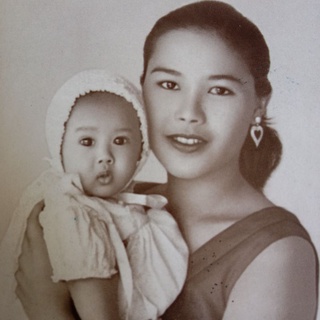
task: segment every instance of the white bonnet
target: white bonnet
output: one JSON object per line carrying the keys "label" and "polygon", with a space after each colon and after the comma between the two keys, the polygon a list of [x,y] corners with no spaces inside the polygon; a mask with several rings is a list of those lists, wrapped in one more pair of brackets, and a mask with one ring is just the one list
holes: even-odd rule
{"label": "white bonnet", "polygon": [[47,111],[46,122],[46,137],[49,150],[52,158],[50,161],[52,166],[59,171],[63,172],[61,153],[62,140],[65,132],[65,124],[68,120],[73,106],[77,98],[91,92],[109,92],[122,97],[131,104],[136,111],[140,122],[140,129],[142,136],[142,149],[141,158],[137,166],[136,175],[146,160],[148,155],[149,148],[146,119],[140,91],[135,86],[125,79],[116,75],[112,75],[105,70],[97,69],[93,69],[80,72],[71,78],[57,91],[52,100]]}

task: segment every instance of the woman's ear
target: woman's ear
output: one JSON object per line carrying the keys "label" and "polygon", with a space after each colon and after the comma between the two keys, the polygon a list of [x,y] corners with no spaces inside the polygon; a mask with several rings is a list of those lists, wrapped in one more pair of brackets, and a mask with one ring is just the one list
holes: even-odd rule
{"label": "woman's ear", "polygon": [[261,118],[266,115],[266,113],[267,107],[271,97],[271,94],[261,97],[258,98],[258,105],[256,109],[254,111],[253,115],[252,124],[255,124],[255,118],[257,117],[261,117]]}

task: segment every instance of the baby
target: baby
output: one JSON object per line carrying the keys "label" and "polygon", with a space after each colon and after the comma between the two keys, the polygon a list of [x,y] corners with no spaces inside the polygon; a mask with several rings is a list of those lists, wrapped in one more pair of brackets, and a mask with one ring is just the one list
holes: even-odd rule
{"label": "baby", "polygon": [[[90,70],[79,73],[64,84],[54,97],[48,109],[46,125],[47,140],[51,156],[51,168],[40,176],[28,189],[22,198],[0,248],[1,269],[1,314],[13,318],[13,314],[20,314],[19,319],[27,318],[14,292],[15,284],[14,273],[17,269],[28,214],[36,203],[44,199],[45,207],[38,217],[42,226],[52,268],[52,280],[66,282],[77,311],[82,319],[113,319],[115,313],[122,319],[143,320],[159,318],[175,299],[183,286],[187,270],[188,250],[175,221],[165,209],[166,199],[158,195],[140,195],[132,193],[133,178],[146,160],[148,152],[147,128],[144,111],[139,94],[132,84],[122,78],[113,76],[102,70]],[[107,301],[109,280],[118,273],[120,278],[118,296],[112,301]]]}

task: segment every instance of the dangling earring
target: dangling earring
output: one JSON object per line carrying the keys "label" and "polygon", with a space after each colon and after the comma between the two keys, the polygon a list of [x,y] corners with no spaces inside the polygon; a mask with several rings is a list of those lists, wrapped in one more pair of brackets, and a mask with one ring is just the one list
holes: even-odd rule
{"label": "dangling earring", "polygon": [[252,125],[250,133],[253,140],[257,148],[258,148],[259,145],[262,139],[263,135],[263,128],[260,124],[262,119],[260,118],[262,117],[258,116],[255,119],[255,123],[256,124]]}

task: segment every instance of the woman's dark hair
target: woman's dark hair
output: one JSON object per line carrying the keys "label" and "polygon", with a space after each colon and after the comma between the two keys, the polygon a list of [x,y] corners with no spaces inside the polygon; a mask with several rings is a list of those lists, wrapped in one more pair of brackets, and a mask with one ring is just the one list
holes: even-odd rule
{"label": "woman's dark hair", "polygon": [[[268,78],[268,74],[270,66],[269,50],[264,38],[257,26],[228,4],[218,1],[200,1],[184,6],[173,11],[158,20],[147,37],[144,46],[144,62],[143,73],[141,77],[141,84],[144,83],[146,73],[149,61],[155,49],[156,43],[161,36],[173,30],[182,29],[196,29],[217,34],[232,47],[235,51],[239,53],[247,65],[255,81],[255,88],[256,92],[259,97],[265,97],[271,94],[272,88]],[[282,146],[280,140],[276,131],[268,126],[266,117],[263,117],[261,125],[264,127],[264,136],[258,148],[257,149],[251,138],[249,131],[242,148],[239,161],[240,170],[245,179],[258,190],[262,189],[272,172],[277,166],[280,160],[282,151]]]}

